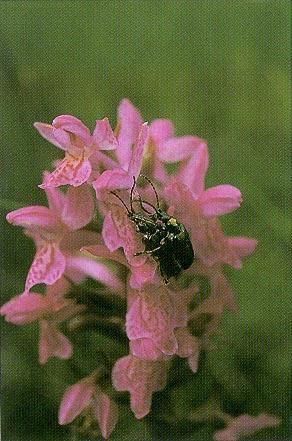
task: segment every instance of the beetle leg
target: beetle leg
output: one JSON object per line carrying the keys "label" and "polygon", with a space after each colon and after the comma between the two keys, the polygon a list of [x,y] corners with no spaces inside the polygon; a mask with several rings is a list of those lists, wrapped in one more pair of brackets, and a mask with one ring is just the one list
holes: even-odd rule
{"label": "beetle leg", "polygon": [[145,250],[140,252],[134,253],[135,258],[137,256],[139,256],[145,254]]}
{"label": "beetle leg", "polygon": [[174,233],[170,233],[168,232],[165,238],[163,238],[161,242],[160,242],[161,244],[163,240],[163,242],[164,244],[166,240],[171,241],[173,241],[175,237],[176,237]]}
{"label": "beetle leg", "polygon": [[161,246],[157,247],[153,249],[149,250],[145,250],[134,254],[134,256],[145,255],[149,254],[150,255],[159,250],[160,248],[161,250]]}

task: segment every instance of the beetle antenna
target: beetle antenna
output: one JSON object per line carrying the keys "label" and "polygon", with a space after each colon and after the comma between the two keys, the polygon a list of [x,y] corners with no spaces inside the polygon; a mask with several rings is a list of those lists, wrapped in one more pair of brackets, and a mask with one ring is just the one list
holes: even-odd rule
{"label": "beetle antenna", "polygon": [[[154,192],[156,197],[157,207],[158,211],[160,208],[159,199],[157,191],[154,185],[150,179],[146,176],[142,174],[140,174],[141,177],[148,181],[152,188]],[[143,202],[145,202],[144,200]]]}
{"label": "beetle antenna", "polygon": [[136,184],[136,179],[134,175],[133,178],[133,183],[130,193],[130,203],[131,211],[134,212],[133,205],[133,194]]}
{"label": "beetle antenna", "polygon": [[[144,204],[148,205],[149,206],[154,209],[157,214],[157,208],[153,205],[150,203],[146,201],[141,199],[141,203]],[[150,214],[154,214],[149,212],[150,211],[145,210],[145,209],[142,205],[143,210]]]}
{"label": "beetle antenna", "polygon": [[128,214],[131,214],[130,210],[128,208],[125,203],[121,198],[119,195],[112,191],[109,192],[114,195],[116,198],[120,200],[120,201],[126,209]]}
{"label": "beetle antenna", "polygon": [[152,207],[155,211],[156,213],[157,211],[156,207],[155,207],[151,204],[146,201],[142,200],[141,196],[137,191],[138,197],[138,199],[140,206],[144,212],[145,211],[148,214],[152,215],[154,214],[147,210],[146,210],[144,206],[143,207],[143,203],[148,205]]}

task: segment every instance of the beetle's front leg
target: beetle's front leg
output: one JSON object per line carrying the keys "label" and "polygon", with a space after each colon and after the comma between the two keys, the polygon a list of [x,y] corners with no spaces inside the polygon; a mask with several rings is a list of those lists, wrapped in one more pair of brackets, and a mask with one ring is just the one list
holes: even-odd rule
{"label": "beetle's front leg", "polygon": [[145,255],[150,255],[159,250],[160,248],[161,250],[161,244],[160,246],[150,250],[146,250],[139,252],[135,253],[134,256]]}
{"label": "beetle's front leg", "polygon": [[172,242],[176,236],[175,235],[174,233],[170,233],[168,232],[165,238],[163,238],[161,242],[160,241],[161,245],[163,240],[163,243],[167,242],[165,241],[170,241]]}

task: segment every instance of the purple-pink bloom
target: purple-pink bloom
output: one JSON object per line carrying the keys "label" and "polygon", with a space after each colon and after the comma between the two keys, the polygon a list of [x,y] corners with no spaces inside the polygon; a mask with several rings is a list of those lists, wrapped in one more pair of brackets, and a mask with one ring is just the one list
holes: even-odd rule
{"label": "purple-pink bloom", "polygon": [[95,188],[97,199],[106,202],[109,196],[108,192],[112,190],[126,189],[131,188],[133,181],[133,177],[137,178],[139,176],[142,164],[144,150],[148,139],[149,131],[147,124],[147,122],[140,127],[139,135],[126,163],[124,160],[122,164],[117,163],[117,167],[112,170],[105,170],[93,183],[93,187]]}
{"label": "purple-pink bloom", "polygon": [[103,264],[77,254],[82,246],[97,242],[98,234],[80,229],[86,225],[92,220],[94,213],[94,202],[90,187],[85,184],[76,188],[70,187],[66,194],[52,188],[46,190],[49,204],[49,208],[41,206],[34,206],[22,208],[11,212],[7,215],[8,222],[14,225],[25,227],[25,233],[35,241],[37,251],[33,262],[29,270],[25,285],[25,291],[29,291],[35,284],[44,283],[50,285],[56,282],[65,273],[75,281],[75,275],[80,281],[80,275],[93,277],[115,289],[121,289],[121,283],[111,270]]}
{"label": "purple-pink bloom", "polygon": [[[143,172],[160,182],[165,182],[167,179],[167,174],[163,162],[173,163],[174,162],[187,160],[193,153],[203,140],[195,136],[188,136],[176,137],[174,134],[174,128],[172,122],[166,119],[155,119],[149,126],[149,135],[143,158]],[[128,99],[123,99],[119,105],[118,110],[118,144],[116,152],[119,162],[123,168],[128,163],[131,156],[132,145],[136,142],[141,125],[143,121],[139,111]]]}
{"label": "purple-pink bloom", "polygon": [[37,122],[33,125],[45,139],[66,152],[63,160],[58,162],[56,169],[51,173],[44,176],[43,183],[39,186],[42,188],[56,187],[67,184],[77,187],[89,180],[92,172],[92,168],[91,157],[96,164],[96,159],[101,159],[99,150],[111,150],[115,149],[117,145],[117,141],[110,126],[108,119],[97,120],[93,134],[91,135],[89,129],[76,117],[69,115],[62,115],[57,117],[53,120],[52,125]]}
{"label": "purple-pink bloom", "polygon": [[93,375],[83,379],[77,383],[67,388],[64,394],[60,405],[59,414],[59,424],[64,425],[70,423],[86,409],[90,409],[92,415],[98,422],[103,438],[108,439],[118,420],[118,409],[114,401],[95,384],[95,375]]}
{"label": "purple-pink bloom", "polygon": [[232,212],[240,206],[241,200],[241,194],[238,189],[230,185],[221,185],[204,190],[204,182],[208,164],[208,152],[206,144],[202,143],[195,151],[189,161],[169,181],[164,190],[164,195],[167,202],[171,208],[172,212],[186,227],[190,233],[194,249],[197,256],[205,265],[211,266],[217,263],[225,263],[238,268],[242,263],[235,244],[227,240],[217,217],[224,214]]}
{"label": "purple-pink bloom", "polygon": [[[93,182],[94,189],[95,187],[97,199],[102,201],[103,205],[102,208],[105,215],[103,223],[102,236],[105,244],[112,253],[122,246],[128,263],[132,267],[138,267],[143,278],[149,281],[153,279],[156,266],[154,261],[149,261],[146,256],[135,256],[135,253],[141,251],[142,244],[141,240],[136,233],[134,225],[129,218],[127,212],[124,207],[111,192],[119,190],[125,190],[131,188],[133,184],[133,179],[138,177],[141,169],[143,153],[148,137],[148,128],[145,123],[140,129],[139,135],[136,143],[131,153],[128,163],[123,163],[125,168],[116,168],[112,170],[107,170]],[[135,286],[139,285],[139,276],[134,283]]]}
{"label": "purple-pink bloom", "polygon": [[142,360],[130,354],[117,360],[112,372],[112,379],[114,388],[119,391],[129,391],[131,396],[131,408],[135,415],[138,419],[142,418],[148,414],[150,410],[153,392],[164,389],[166,384],[167,370],[167,362],[163,361],[152,361]]}
{"label": "purple-pink bloom", "polygon": [[1,307],[0,314],[5,316],[6,321],[18,325],[30,323],[34,321],[38,321],[40,326],[39,355],[39,360],[41,364],[45,364],[49,357],[53,356],[64,359],[68,359],[72,354],[72,345],[68,339],[58,328],[61,323],[81,311],[84,307],[81,305],[76,305],[74,300],[68,299],[62,298],[69,286],[64,283],[57,282],[56,284],[47,288],[46,295],[42,295],[37,293],[24,293],[13,298]]}

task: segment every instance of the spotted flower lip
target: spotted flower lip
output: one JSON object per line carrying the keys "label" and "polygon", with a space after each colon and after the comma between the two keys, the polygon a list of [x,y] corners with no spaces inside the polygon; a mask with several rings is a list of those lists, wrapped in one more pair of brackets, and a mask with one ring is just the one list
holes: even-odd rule
{"label": "spotted flower lip", "polygon": [[145,417],[150,411],[152,396],[153,392],[161,390],[165,387],[168,366],[166,361],[152,361],[142,360],[130,354],[117,360],[112,372],[112,379],[115,389],[119,391],[129,391],[131,396],[131,408],[135,415],[139,419]]}
{"label": "spotted flower lip", "polygon": [[57,147],[65,151],[65,158],[58,162],[56,169],[51,173],[45,175],[43,182],[39,187],[44,188],[56,187],[67,184],[77,187],[88,181],[92,172],[92,165],[90,157],[102,150],[112,150],[117,148],[117,142],[107,118],[101,120],[97,120],[93,134],[91,135],[89,129],[76,117],[69,115],[62,115],[57,117],[53,120],[52,125],[38,122],[33,125],[43,137]]}
{"label": "spotted flower lip", "polygon": [[49,208],[41,206],[34,206],[22,208],[11,212],[7,215],[8,222],[14,225],[24,227],[27,235],[34,240],[37,248],[35,257],[28,273],[25,285],[25,292],[29,291],[35,284],[44,283],[48,285],[54,284],[65,273],[77,282],[88,276],[95,278],[113,289],[122,290],[122,283],[108,267],[85,256],[78,255],[79,249],[83,246],[97,242],[98,234],[81,229],[90,222],[94,214],[94,202],[90,188],[85,184],[77,188],[72,187],[68,189],[67,193],[62,193],[58,189],[52,188],[46,190],[49,203]]}
{"label": "spotted flower lip", "polygon": [[167,356],[173,355],[177,352],[178,344],[174,332],[176,328],[187,326],[187,306],[192,295],[190,290],[183,290],[177,294],[173,292],[165,286],[158,286],[149,284],[138,290],[129,289],[128,294],[128,310],[126,318],[126,331],[129,339],[132,354],[142,359],[151,360],[163,359]]}

